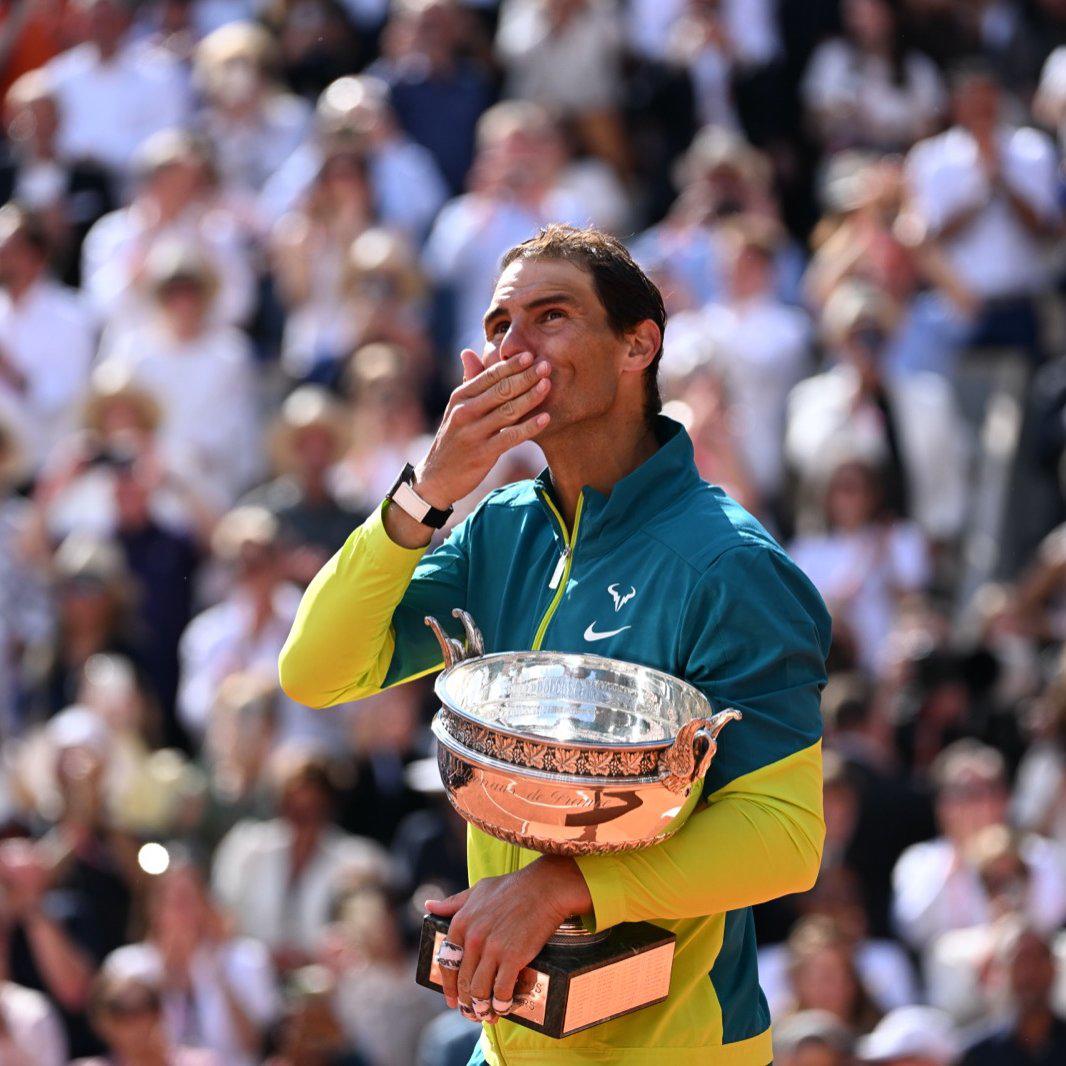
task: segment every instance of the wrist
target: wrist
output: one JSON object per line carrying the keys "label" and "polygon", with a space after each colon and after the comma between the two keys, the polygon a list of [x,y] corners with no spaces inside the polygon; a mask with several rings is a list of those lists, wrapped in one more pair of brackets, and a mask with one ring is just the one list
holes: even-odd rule
{"label": "wrist", "polygon": [[455,503],[451,493],[444,490],[431,474],[426,471],[423,464],[419,464],[415,469],[412,487],[418,496],[433,507],[442,510],[449,510]]}
{"label": "wrist", "polygon": [[582,916],[593,913],[593,901],[581,870],[572,857],[544,855],[534,863],[544,880],[546,898],[551,900],[557,920],[561,922],[572,916]]}

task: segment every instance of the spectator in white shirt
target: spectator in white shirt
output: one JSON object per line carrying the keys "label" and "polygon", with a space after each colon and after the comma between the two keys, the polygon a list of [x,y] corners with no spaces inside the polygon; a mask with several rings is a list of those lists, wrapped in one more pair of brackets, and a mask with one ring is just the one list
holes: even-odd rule
{"label": "spectator in white shirt", "polygon": [[340,77],[323,91],[316,104],[313,136],[294,152],[264,185],[259,201],[259,213],[262,226],[268,229],[299,204],[319,173],[325,157],[341,148],[366,154],[376,210],[384,224],[400,230],[413,239],[421,242],[448,194],[446,183],[431,152],[402,133],[389,103],[387,84],[366,75]]}
{"label": "spectator in white shirt", "polygon": [[60,105],[61,124],[59,142],[62,157],[68,160],[90,159],[103,164],[120,177],[127,175],[137,148],[149,135],[182,122],[188,110],[186,87],[178,64],[162,50],[142,48],[128,41],[131,3],[127,0],[76,0],[84,19],[86,42],[53,59],[46,68]]}
{"label": "spectator in white shirt", "polygon": [[807,369],[811,336],[810,319],[804,310],[782,303],[775,294],[774,261],[778,243],[765,227],[737,225],[724,234],[727,277],[725,298],[698,311],[679,313],[668,326],[668,336],[695,332],[713,352],[729,387],[736,426],[746,463],[762,498],[772,501],[781,491],[784,471],[782,445],[788,394]]}
{"label": "spectator in white shirt", "polygon": [[1039,87],[1033,103],[1034,114],[1044,125],[1056,131],[1061,151],[1066,151],[1066,45],[1061,45],[1053,51],[1047,60],[1042,71]]}
{"label": "spectator in white shirt", "polygon": [[968,499],[968,437],[948,381],[937,373],[921,372],[899,377],[886,377],[884,363],[885,349],[897,314],[886,295],[856,282],[844,282],[829,301],[822,319],[827,341],[837,361],[829,370],[799,383],[789,396],[785,446],[786,459],[807,488],[822,484],[834,459],[846,454],[864,458],[888,470],[886,504],[895,514],[913,519],[933,541],[946,541],[958,535],[965,519]]}
{"label": "spectator in white shirt", "polygon": [[0,985],[0,1060],[7,1066],[64,1066],[68,1061],[66,1040],[63,1029],[54,1008],[42,993],[5,980]]}
{"label": "spectator in white shirt", "polygon": [[48,240],[39,218],[11,204],[0,209],[0,388],[18,409],[27,432],[33,470],[38,468],[52,447],[75,426],[96,343],[96,328],[78,293],[54,281],[48,274]]}
{"label": "spectator in white shirt", "polygon": [[845,0],[843,7],[845,35],[825,42],[814,52],[803,79],[802,92],[811,123],[821,141],[831,151],[852,147],[866,147],[889,151],[908,148],[917,139],[930,133],[942,108],[945,94],[936,68],[930,59],[909,49],[889,0]]}
{"label": "spectator in white shirt", "polygon": [[106,338],[101,355],[128,369],[131,379],[151,393],[163,412],[161,439],[166,447],[193,456],[211,495],[231,503],[261,474],[262,460],[253,357],[249,340],[236,329],[211,324],[211,303],[218,284],[213,270],[196,252],[176,243],[155,248],[144,271],[154,298],[154,313],[136,333],[125,331],[116,339]]}
{"label": "spectator in white shirt", "polygon": [[148,930],[145,941],[120,947],[109,955],[103,965],[106,972],[142,973],[161,989],[164,1027],[173,1044],[212,1049],[230,1066],[253,1066],[261,1062],[264,1033],[281,1011],[274,969],[267,947],[258,940],[229,934],[225,917],[211,900],[203,873],[187,853],[172,849],[168,869],[151,883],[147,902]]}
{"label": "spectator in white shirt", "polygon": [[231,214],[218,205],[211,175],[210,151],[201,140],[181,130],[166,130],[152,137],[137,153],[138,188],[129,206],[102,217],[88,233],[83,249],[83,285],[98,314],[106,323],[106,343],[115,344],[123,333],[138,333],[151,313],[145,283],[145,267],[155,246],[177,242],[193,247],[209,263],[220,286],[212,308],[212,322],[229,325],[242,324],[251,314],[255,293],[255,279],[240,230]]}
{"label": "spectator in white shirt", "polygon": [[907,170],[915,211],[928,232],[942,244],[947,260],[962,283],[984,302],[983,313],[975,327],[970,344],[1016,345],[1035,355],[1039,344],[1035,299],[1048,285],[1047,255],[1052,237],[1058,232],[1061,214],[1057,201],[1056,154],[1052,141],[1040,130],[1008,126],[1001,119],[1001,90],[995,75],[983,68],[971,65],[957,75],[952,91],[956,125],[946,132],[914,146],[908,157]]}
{"label": "spectator in white shirt", "polygon": [[[235,673],[254,672],[274,678],[277,674],[277,659],[296,614],[301,596],[299,588],[286,580],[277,519],[263,507],[247,506],[234,509],[220,521],[212,539],[215,558],[231,572],[231,588],[218,603],[199,614],[189,625],[180,640],[181,682],[178,698],[178,715],[191,736],[202,737],[226,680]],[[346,725],[344,713],[325,715],[304,707],[282,694],[278,698],[278,740],[310,740],[331,746],[342,744]]]}
{"label": "spectator in white shirt", "polygon": [[478,149],[470,179],[471,191],[450,201],[438,216],[424,250],[425,272],[454,299],[455,332],[452,347],[480,349],[484,342],[482,319],[485,305],[497,275],[500,257],[509,247],[530,237],[541,227],[551,222],[567,222],[578,226],[590,223],[596,204],[584,202],[560,185],[565,160],[555,127],[545,111],[536,104],[514,101],[495,105],[483,114],[477,126]]}
{"label": "spectator in white shirt", "polygon": [[833,614],[834,639],[853,647],[856,659],[869,674],[883,675],[889,666],[886,647],[902,599],[925,590],[931,577],[927,545],[916,525],[891,520],[882,510],[879,472],[875,466],[856,460],[843,460],[831,473],[823,491],[823,530],[799,536],[790,546],[790,554],[819,590]]}
{"label": "spectator in white shirt", "polygon": [[277,968],[286,973],[311,961],[332,916],[332,908],[343,890],[385,883],[390,871],[389,857],[375,842],[343,833],[331,820],[336,794],[330,762],[326,757],[292,746],[276,751],[272,766],[278,817],[266,822],[240,822],[224,837],[215,854],[212,882],[215,896],[231,913],[242,933],[264,942],[271,949]]}
{"label": "spectator in white shirt", "polygon": [[[900,857],[893,872],[893,915],[900,934],[914,949],[927,949],[944,932],[983,924],[993,918],[988,891],[979,873],[975,844],[985,829],[1005,825],[1009,795],[1002,756],[994,749],[973,740],[960,740],[945,748],[933,765],[932,775],[937,794],[936,814],[941,836],[908,847]],[[1032,835],[1025,840],[1020,853],[1028,872],[1018,904],[1041,929],[1054,930],[1066,916],[1066,891],[1063,884],[1063,851],[1051,841]]]}
{"label": "spectator in white shirt", "polygon": [[193,77],[205,100],[197,122],[212,144],[215,161],[224,187],[238,194],[256,195],[266,181],[301,144],[310,128],[311,110],[307,102],[283,90],[273,79],[278,61],[275,42],[262,26],[249,22],[234,22],[217,29],[197,45]]}

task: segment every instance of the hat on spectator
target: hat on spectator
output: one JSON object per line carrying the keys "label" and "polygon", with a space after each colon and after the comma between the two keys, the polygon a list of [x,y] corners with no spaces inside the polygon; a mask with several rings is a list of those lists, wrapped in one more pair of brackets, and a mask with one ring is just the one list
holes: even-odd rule
{"label": "hat on spectator", "polygon": [[279,530],[277,519],[268,509],[260,506],[248,505],[235,508],[222,517],[212,535],[211,543],[214,554],[224,562],[237,562],[247,548],[271,548],[277,545]]}
{"label": "hat on spectator", "polygon": [[116,407],[123,407],[132,414],[143,431],[154,432],[161,423],[162,413],[159,405],[150,391],[137,384],[128,365],[115,360],[106,360],[94,369],[90,380],[88,397],[85,404],[83,420],[86,427],[100,433],[104,431],[108,416]]}
{"label": "hat on spectator", "polygon": [[69,534],[63,541],[55,554],[54,563],[55,572],[61,585],[92,586],[106,591],[119,602],[127,604],[133,599],[133,589],[130,582],[130,573],[120,548],[113,542],[99,538],[91,534],[76,531]]}
{"label": "hat on spectator", "polygon": [[380,227],[373,227],[366,230],[352,242],[348,257],[348,287],[357,288],[376,278],[383,278],[391,283],[398,297],[407,301],[419,299],[426,294],[427,284],[409,244],[400,235]]}
{"label": "hat on spectator", "polygon": [[143,182],[167,167],[199,164],[210,170],[213,159],[209,142],[189,131],[177,128],[169,128],[157,132],[148,137],[138,148],[134,154],[133,169],[137,178]]}
{"label": "hat on spectator", "polygon": [[315,110],[315,121],[319,136],[324,139],[348,139],[359,140],[368,136],[388,112],[388,85],[379,79],[365,75],[347,75],[333,81],[319,96]]}
{"label": "hat on spectator", "polygon": [[733,170],[743,178],[759,186],[767,186],[771,176],[770,166],[764,154],[754,147],[738,133],[721,126],[706,126],[700,130],[676,166],[673,173],[675,184],[682,188],[695,182],[712,172],[723,169]]}
{"label": "hat on spectator", "polygon": [[774,1055],[793,1054],[807,1045],[819,1045],[844,1054],[850,1054],[853,1048],[854,1040],[851,1030],[833,1014],[824,1010],[811,1009],[799,1012],[774,1025]]}
{"label": "hat on spectator", "polygon": [[221,26],[202,39],[196,48],[193,60],[194,85],[209,95],[225,96],[233,82],[230,72],[239,64],[253,69],[260,79],[268,79],[276,69],[279,57],[277,46],[269,31],[258,23],[237,21]]}
{"label": "hat on spectator", "polygon": [[332,438],[334,453],[338,459],[346,449],[350,435],[345,408],[327,389],[316,385],[305,385],[298,388],[286,398],[273,432],[272,451],[277,469],[284,471],[293,469],[298,465],[296,460],[297,442],[301,433],[313,429],[325,430]]}
{"label": "hat on spectator", "polygon": [[197,250],[183,241],[165,241],[156,245],[149,255],[145,265],[145,278],[147,289],[158,302],[167,289],[176,285],[190,285],[199,288],[208,300],[213,298],[218,288],[218,277],[213,268]]}
{"label": "hat on spectator", "polygon": [[959,1053],[951,1019],[946,1013],[931,1007],[907,1006],[892,1011],[882,1019],[870,1034],[860,1040],[857,1048],[860,1061],[867,1063],[879,1063],[901,1058],[918,1058],[946,1066],[954,1061]]}
{"label": "hat on spectator", "polygon": [[867,283],[856,281],[845,281],[834,289],[827,302],[822,315],[822,331],[828,342],[838,343],[845,339],[852,330],[861,325],[867,324],[879,326],[887,331],[894,328],[898,313],[895,304],[886,292]]}
{"label": "hat on spectator", "polygon": [[104,759],[108,754],[111,742],[110,731],[101,717],[87,706],[79,705],[72,705],[54,716],[49,722],[47,728],[47,736],[56,750],[65,750],[73,748],[85,748]]}

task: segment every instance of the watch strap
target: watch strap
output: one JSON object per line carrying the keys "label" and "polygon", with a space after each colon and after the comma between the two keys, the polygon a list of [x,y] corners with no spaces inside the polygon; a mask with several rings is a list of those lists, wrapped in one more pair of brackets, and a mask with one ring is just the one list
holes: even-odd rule
{"label": "watch strap", "polygon": [[386,497],[412,518],[420,523],[438,530],[444,526],[453,513],[453,508],[441,509],[434,507],[419,496],[413,485],[415,476],[414,467],[408,462],[396,482]]}

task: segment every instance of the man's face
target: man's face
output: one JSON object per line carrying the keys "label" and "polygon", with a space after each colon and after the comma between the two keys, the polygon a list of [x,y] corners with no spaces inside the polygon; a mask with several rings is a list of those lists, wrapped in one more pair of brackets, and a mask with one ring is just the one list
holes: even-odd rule
{"label": "man's face", "polygon": [[515,260],[501,275],[485,318],[486,340],[482,357],[486,367],[529,350],[537,361],[549,361],[552,389],[539,409],[551,413],[552,421],[538,439],[542,441],[565,427],[611,414],[626,396],[643,389],[642,372],[628,372],[626,364],[631,342],[611,329],[589,273],[563,260]]}

